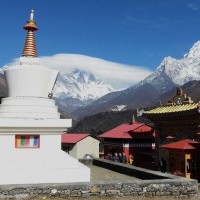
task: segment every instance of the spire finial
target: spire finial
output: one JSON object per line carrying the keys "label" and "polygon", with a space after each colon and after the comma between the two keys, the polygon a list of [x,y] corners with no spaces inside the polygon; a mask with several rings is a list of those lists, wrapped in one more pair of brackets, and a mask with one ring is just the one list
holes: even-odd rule
{"label": "spire finial", "polygon": [[132,123],[136,122],[135,119],[135,115],[133,113],[132,122]]}
{"label": "spire finial", "polygon": [[36,25],[36,22],[34,20],[34,11],[32,8],[30,15],[30,19],[24,27],[24,29],[28,31],[25,44],[24,49],[22,55],[22,56],[27,57],[37,57],[36,44],[35,45],[34,31],[37,31],[38,29]]}
{"label": "spire finial", "polygon": [[33,21],[34,17],[34,10],[32,8],[30,15],[30,20]]}

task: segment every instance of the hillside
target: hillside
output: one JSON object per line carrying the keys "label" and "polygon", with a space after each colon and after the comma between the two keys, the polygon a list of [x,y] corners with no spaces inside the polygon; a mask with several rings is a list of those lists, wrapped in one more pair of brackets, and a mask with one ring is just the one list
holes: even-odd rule
{"label": "hillside", "polygon": [[[73,125],[73,127],[67,132],[81,132],[93,134],[97,135],[115,127],[123,123],[128,123],[132,121],[133,115],[134,113],[135,119],[138,122],[148,122],[146,123],[151,124],[153,123],[146,119],[141,117],[137,117],[137,111],[135,110],[129,109],[129,110],[114,112],[113,111],[107,112],[98,113],[91,116],[86,117]],[[192,100],[197,103],[200,99],[200,81],[189,81],[188,83],[184,84],[181,88],[183,89],[183,93],[188,95],[187,96],[193,97],[192,98]],[[146,110],[150,108],[160,106],[160,100],[163,105],[166,105],[167,101],[173,97],[175,95],[177,87],[174,87],[174,88],[165,93],[159,98],[154,101],[149,107],[146,107]]]}
{"label": "hillside", "polygon": [[127,89],[121,92],[121,91],[113,93],[110,93],[90,104],[71,113],[75,116],[80,119],[81,119],[88,115],[92,115],[101,112],[112,111],[112,110],[116,105],[120,106],[121,105],[125,105],[125,110],[132,109],[142,108],[151,106],[153,102],[154,102],[163,94],[157,88],[150,84],[147,83],[137,88],[133,87]]}
{"label": "hillside", "polygon": [[117,112],[111,111],[113,112],[104,112],[100,113],[87,117],[86,117],[82,120],[78,122],[73,124],[73,127],[68,130],[69,133],[88,133],[94,135],[98,135],[107,131],[123,123],[131,123],[133,119],[133,115],[134,113],[135,120],[138,122],[145,122],[150,123],[149,121],[141,117],[137,117],[137,111],[135,110],[127,110],[125,111],[121,111]]}

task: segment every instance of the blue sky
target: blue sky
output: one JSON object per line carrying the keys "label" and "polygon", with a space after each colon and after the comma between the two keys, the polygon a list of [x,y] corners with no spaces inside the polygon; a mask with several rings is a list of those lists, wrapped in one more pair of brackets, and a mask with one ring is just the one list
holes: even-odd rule
{"label": "blue sky", "polygon": [[141,66],[146,68],[151,72],[157,67],[164,57],[169,56],[180,58],[191,48],[194,43],[200,39],[200,0],[41,0],[22,0],[18,1],[12,0],[0,0],[0,24],[1,28],[0,37],[0,66],[7,64],[13,59],[21,56],[25,39],[26,33],[22,28],[28,19],[31,8],[35,10],[35,17],[39,30],[36,34],[37,47],[39,56],[50,56],[61,53],[80,54],[99,58],[117,63],[122,63],[132,66]]}

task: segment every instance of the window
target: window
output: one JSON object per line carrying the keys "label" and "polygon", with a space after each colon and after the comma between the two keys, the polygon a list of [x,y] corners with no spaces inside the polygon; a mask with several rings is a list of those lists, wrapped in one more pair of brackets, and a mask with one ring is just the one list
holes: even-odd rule
{"label": "window", "polygon": [[39,148],[40,146],[40,136],[38,135],[15,135],[15,147],[18,148]]}

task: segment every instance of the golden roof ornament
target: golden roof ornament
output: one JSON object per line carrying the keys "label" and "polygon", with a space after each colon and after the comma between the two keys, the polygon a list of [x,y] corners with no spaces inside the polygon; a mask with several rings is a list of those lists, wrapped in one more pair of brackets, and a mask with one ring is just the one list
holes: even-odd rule
{"label": "golden roof ornament", "polygon": [[36,25],[36,22],[34,20],[34,10],[31,10],[30,16],[30,20],[28,20],[26,25],[23,28],[28,31],[27,34],[27,35],[23,51],[22,56],[25,57],[37,57],[36,45],[34,35],[34,31],[37,31],[38,29]]}
{"label": "golden roof ornament", "polygon": [[181,87],[178,87],[176,91],[176,95],[172,98],[169,100],[167,105],[178,105],[185,104],[189,104],[193,103],[193,102],[190,96],[187,96],[187,95],[183,93],[183,91]]}
{"label": "golden roof ornament", "polygon": [[181,87],[178,87],[176,91],[176,96],[182,96],[183,95],[183,91]]}

